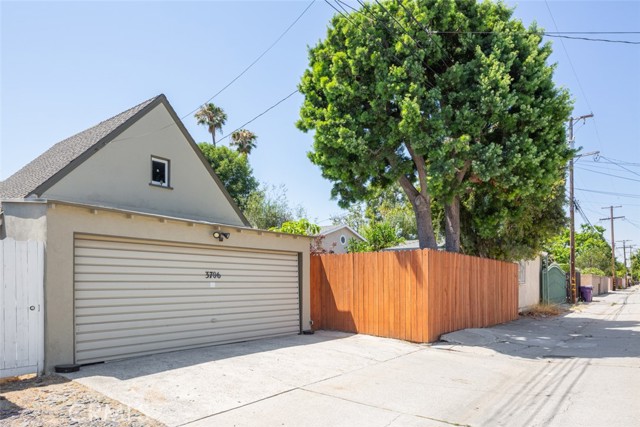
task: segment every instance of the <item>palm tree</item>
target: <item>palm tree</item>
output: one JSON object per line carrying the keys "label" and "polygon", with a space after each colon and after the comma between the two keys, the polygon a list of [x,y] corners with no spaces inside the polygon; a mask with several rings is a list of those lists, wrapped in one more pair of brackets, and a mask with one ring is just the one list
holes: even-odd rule
{"label": "palm tree", "polygon": [[207,126],[209,131],[212,135],[213,145],[216,146],[216,139],[215,137],[216,129],[222,133],[222,127],[226,122],[227,116],[223,109],[212,103],[208,103],[200,108],[194,116],[197,120],[197,124]]}
{"label": "palm tree", "polygon": [[253,150],[256,146],[257,135],[250,131],[245,129],[239,129],[241,130],[234,131],[231,135],[231,145],[237,146],[237,151],[241,153],[246,156]]}

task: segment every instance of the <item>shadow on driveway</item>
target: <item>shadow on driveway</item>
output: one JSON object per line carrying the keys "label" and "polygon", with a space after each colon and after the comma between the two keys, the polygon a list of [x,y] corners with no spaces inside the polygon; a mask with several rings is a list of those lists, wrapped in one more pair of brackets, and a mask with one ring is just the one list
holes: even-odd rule
{"label": "shadow on driveway", "polygon": [[434,344],[434,348],[451,348],[459,345],[481,347],[512,356],[532,359],[549,358],[587,358],[591,359],[606,358],[631,358],[640,356],[640,301],[637,297],[637,287],[611,293],[589,304],[580,305],[577,312],[569,312],[556,317],[539,319],[531,318],[522,318],[513,322],[482,329],[468,329],[443,335],[440,342]]}
{"label": "shadow on driveway", "polygon": [[286,348],[311,345],[344,338],[353,334],[327,332],[329,333],[310,335],[286,336],[247,341],[238,343],[223,344],[142,356],[102,363],[84,365],[78,373],[65,374],[68,378],[77,379],[99,375],[103,375],[123,380],[165,372],[211,362],[221,361],[226,359],[246,356],[257,353],[264,353]]}

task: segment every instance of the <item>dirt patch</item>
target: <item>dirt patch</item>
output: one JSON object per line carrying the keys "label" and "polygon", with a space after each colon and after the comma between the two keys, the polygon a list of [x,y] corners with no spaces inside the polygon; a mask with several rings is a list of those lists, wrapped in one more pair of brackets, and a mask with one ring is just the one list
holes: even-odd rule
{"label": "dirt patch", "polygon": [[558,305],[554,304],[536,304],[536,305],[525,311],[520,314],[526,317],[540,318],[544,318],[557,316],[566,312],[566,309]]}
{"label": "dirt patch", "polygon": [[5,426],[84,426],[97,427],[108,426],[113,427],[136,426],[143,426],[160,427],[162,424],[123,404],[108,398],[80,384],[56,375],[49,375],[40,377],[25,378],[11,381],[0,382],[0,425]]}

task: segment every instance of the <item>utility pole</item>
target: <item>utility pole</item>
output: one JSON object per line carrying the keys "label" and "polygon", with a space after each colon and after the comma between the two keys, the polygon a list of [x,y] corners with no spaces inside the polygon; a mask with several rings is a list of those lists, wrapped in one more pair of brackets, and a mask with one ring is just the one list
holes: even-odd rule
{"label": "utility pole", "polygon": [[[578,158],[583,156],[575,156],[570,159],[569,168],[570,194],[569,206],[570,214],[570,284],[569,282],[570,290],[571,303],[575,304],[577,300],[576,275],[575,268],[575,224],[574,179],[574,158]],[[571,117],[569,121],[569,140],[570,148],[573,149],[575,140],[573,128],[574,122],[593,117],[593,113],[575,118]],[[591,152],[585,155],[593,154]]]}
{"label": "utility pole", "polygon": [[622,216],[614,217],[613,209],[617,208],[621,208],[623,206],[610,206],[606,207],[602,207],[602,209],[610,209],[610,217],[606,218],[601,218],[600,220],[611,220],[611,234],[612,256],[612,289],[616,291],[616,282],[615,259],[615,249],[614,226],[614,219],[623,219],[626,217]]}
{"label": "utility pole", "polygon": [[623,255],[625,271],[625,284],[628,279],[629,274],[627,266],[627,262],[626,249],[627,248],[626,243],[631,241],[633,240],[627,239],[623,240],[617,242],[623,244]]}
{"label": "utility pole", "polygon": [[633,248],[634,248],[638,245],[630,245],[628,246],[629,250],[629,259],[630,269],[629,267],[631,277],[632,279],[632,284],[634,283],[633,278],[633,268],[632,270],[633,264]]}

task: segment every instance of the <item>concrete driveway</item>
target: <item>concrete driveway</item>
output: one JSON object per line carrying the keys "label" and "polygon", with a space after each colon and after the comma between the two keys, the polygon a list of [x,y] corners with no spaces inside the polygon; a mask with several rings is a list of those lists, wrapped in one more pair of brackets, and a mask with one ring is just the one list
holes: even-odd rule
{"label": "concrete driveway", "polygon": [[569,315],[551,319],[525,319],[491,328],[458,332],[443,337],[449,341],[430,346],[368,336],[329,332],[277,338],[163,354],[85,367],[78,373],[67,376],[170,426],[444,426],[448,425],[563,426],[633,426],[640,420],[639,392],[640,376],[640,293],[631,289],[611,294]]}

